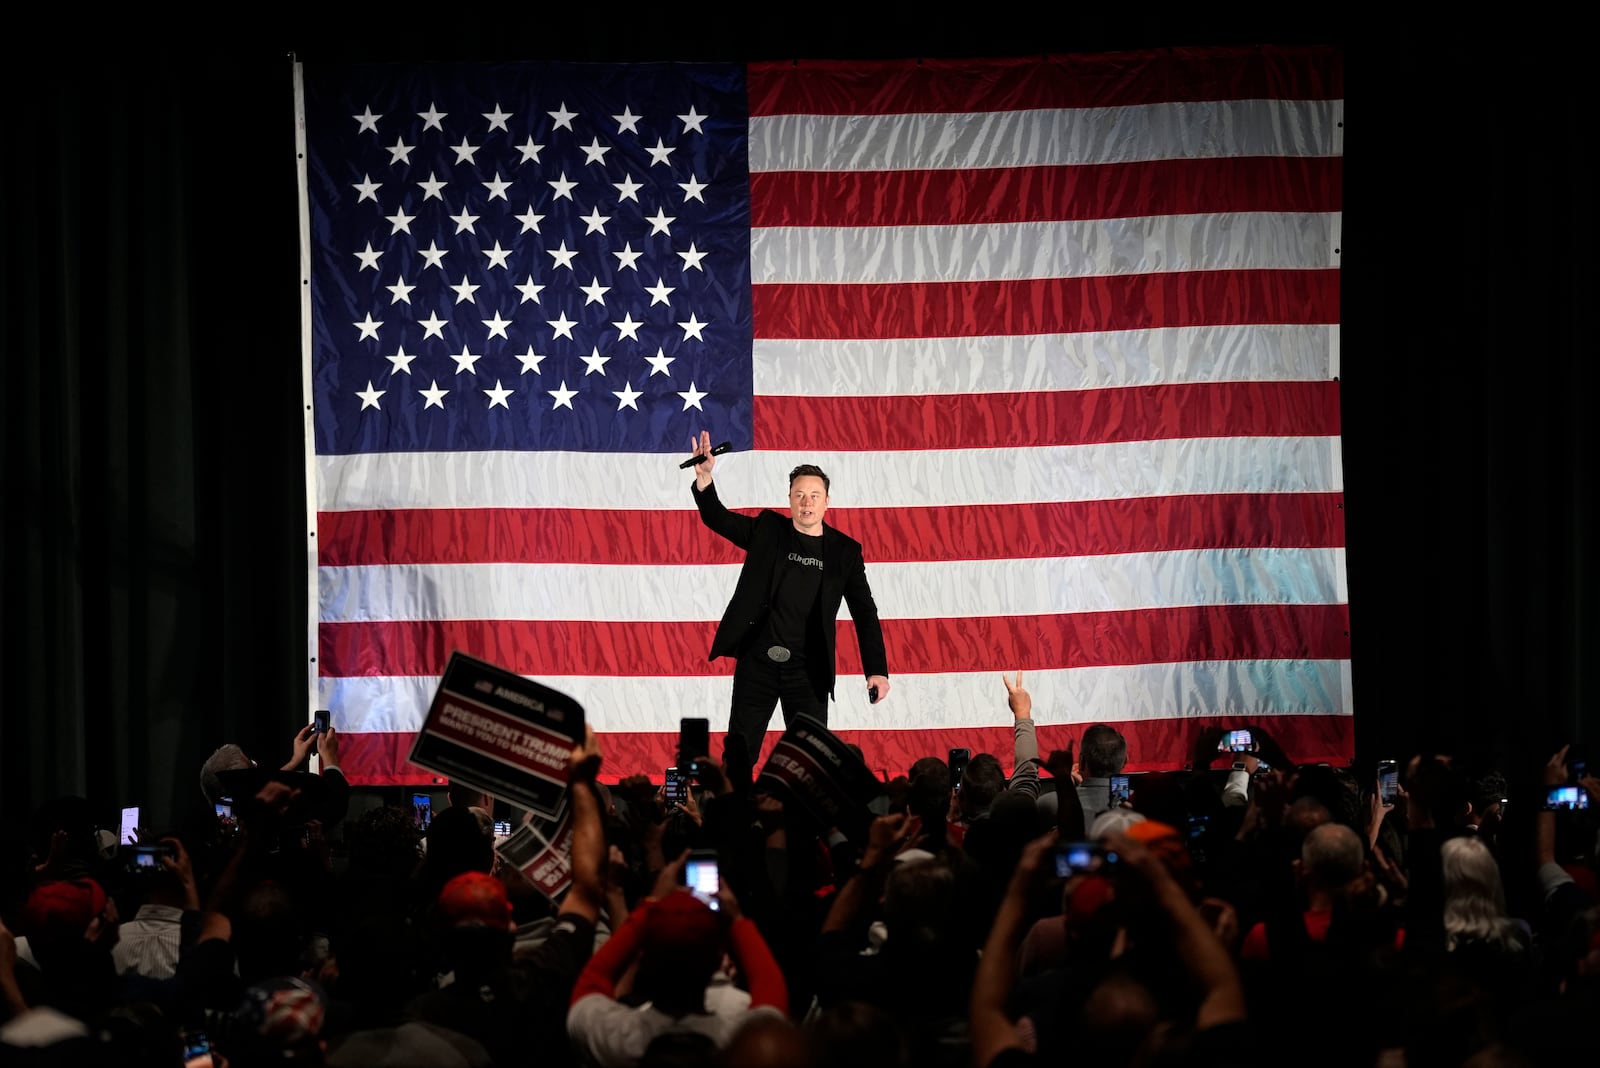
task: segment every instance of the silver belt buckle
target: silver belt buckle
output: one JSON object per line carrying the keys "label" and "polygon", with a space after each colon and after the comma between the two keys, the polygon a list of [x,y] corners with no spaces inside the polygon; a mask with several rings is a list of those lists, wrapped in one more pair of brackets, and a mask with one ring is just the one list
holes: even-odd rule
{"label": "silver belt buckle", "polygon": [[792,655],[790,650],[781,646],[774,645],[768,648],[767,653],[769,660],[775,663],[783,663],[789,661]]}

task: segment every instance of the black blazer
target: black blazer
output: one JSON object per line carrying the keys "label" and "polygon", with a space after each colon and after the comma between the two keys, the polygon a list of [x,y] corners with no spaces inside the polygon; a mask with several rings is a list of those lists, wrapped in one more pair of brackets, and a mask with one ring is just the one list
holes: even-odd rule
{"label": "black blazer", "polygon": [[[713,483],[702,492],[691,483],[692,493],[702,521],[711,529],[747,552],[734,592],[716,632],[708,658],[737,657],[744,644],[764,625],[779,572],[778,564],[790,543],[791,515],[765,509],[754,517],[730,511],[722,504]],[[856,630],[865,676],[889,676],[879,615],[867,581],[861,544],[824,522],[823,527],[823,572],[820,593],[820,631],[810,639],[824,643],[825,655],[813,655],[809,646],[805,665],[822,692],[832,695],[836,676],[836,620],[841,603],[847,601]]]}

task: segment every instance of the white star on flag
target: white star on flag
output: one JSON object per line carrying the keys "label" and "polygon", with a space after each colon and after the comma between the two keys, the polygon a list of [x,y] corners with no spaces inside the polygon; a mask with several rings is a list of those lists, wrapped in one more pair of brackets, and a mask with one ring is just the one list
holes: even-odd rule
{"label": "white star on flag", "polygon": [[415,354],[406,354],[401,344],[393,355],[386,357],[393,366],[391,374],[405,373],[409,375],[411,362],[416,358]]}
{"label": "white star on flag", "polygon": [[624,319],[620,321],[613,321],[612,325],[619,330],[619,339],[627,337],[637,341],[639,328],[646,324],[633,321],[631,317],[631,312],[625,312]]}
{"label": "white star on flag", "polygon": [[703,121],[710,116],[698,114],[695,108],[691,104],[690,113],[676,116],[684,122],[684,131],[694,130],[701,133],[705,132],[702,125]]}
{"label": "white star on flag", "polygon": [[351,324],[361,330],[358,340],[377,339],[378,335],[378,328],[382,326],[384,322],[373,320],[369,311],[364,320]]}
{"label": "white star on flag", "polygon": [[658,137],[657,145],[653,148],[645,148],[652,158],[652,166],[659,164],[671,166],[668,158],[674,149],[665,145],[662,139]]}
{"label": "white star on flag", "polygon": [[439,112],[435,104],[430,102],[429,109],[424,112],[419,112],[418,117],[423,118],[425,123],[423,128],[424,132],[431,128],[438,129],[442,134],[442,121],[448,113]]}
{"label": "white star on flag", "polygon": [[467,372],[475,374],[475,363],[484,357],[480,354],[472,354],[464,344],[462,351],[458,354],[451,354],[450,358],[457,363],[456,374]]}
{"label": "white star on flag", "polygon": [[684,340],[693,337],[701,341],[705,341],[702,331],[709,323],[699,322],[692,312],[690,318],[687,322],[681,321],[676,324],[684,330]]}
{"label": "white star on flag", "polygon": [[451,391],[438,388],[437,380],[433,380],[429,389],[417,391],[425,398],[424,410],[430,407],[437,407],[443,410],[443,398]]}
{"label": "white star on flag", "polygon": [[448,287],[457,293],[456,303],[469,302],[476,304],[474,293],[482,286],[469,283],[467,275],[463,273],[461,282]]}
{"label": "white star on flag", "polygon": [[442,340],[442,327],[448,324],[449,320],[439,318],[436,313],[431,313],[428,320],[419,320],[419,324],[425,328],[424,341],[429,337],[436,337]]}
{"label": "white star on flag", "polygon": [[692,381],[688,391],[678,391],[678,395],[684,399],[683,411],[687,411],[691,407],[704,411],[700,401],[709,394],[697,390],[695,383]]}
{"label": "white star on flag", "polygon": [[405,214],[403,208],[397,209],[396,214],[384,217],[392,224],[391,235],[403,231],[410,234],[409,223],[417,217]]}
{"label": "white star on flag", "polygon": [[409,304],[410,300],[409,295],[411,291],[417,287],[413,285],[407,285],[403,276],[399,276],[396,284],[385,286],[392,294],[391,304],[403,302]]}
{"label": "white star on flag", "polygon": [[546,250],[553,259],[553,267],[564,267],[570,270],[572,259],[578,254],[578,250],[567,250],[564,239],[557,250]]}
{"label": "white star on flag", "polygon": [[502,249],[498,240],[496,240],[492,249],[482,250],[488,262],[485,270],[497,267],[504,269],[508,268],[507,258],[512,250]]}
{"label": "white star on flag", "polygon": [[650,374],[651,378],[658,373],[671,377],[669,368],[675,357],[666,356],[663,349],[659,347],[657,353],[654,357],[646,357],[647,362],[651,365],[652,369]]}
{"label": "white star on flag", "polygon": [[381,410],[379,400],[387,391],[374,389],[373,384],[369,378],[365,391],[356,391],[356,395],[362,399],[362,405],[361,410],[365,411],[368,407]]}
{"label": "white star on flag", "polygon": [[669,217],[665,215],[664,210],[658,208],[656,216],[646,216],[646,221],[650,222],[652,227],[651,231],[652,235],[659,233],[670,235],[670,224],[675,221],[675,217]]}
{"label": "white star on flag", "polygon": [[488,406],[491,410],[495,405],[510,410],[506,399],[515,391],[501,387],[501,382],[497,379],[494,388],[482,390],[488,398]]}
{"label": "white star on flag", "polygon": [[644,253],[640,251],[636,252],[631,249],[631,242],[625,242],[622,251],[612,253],[619,260],[618,271],[626,269],[638,271],[635,262]]}
{"label": "white star on flag", "polygon": [[684,270],[695,269],[704,271],[700,261],[707,256],[708,252],[697,251],[695,243],[691,242],[688,252],[677,253],[684,261]]}
{"label": "white star on flag", "polygon": [[408,166],[410,162],[409,155],[413,147],[404,144],[402,140],[397,139],[396,143],[387,150],[391,153],[391,164],[406,163]]}
{"label": "white star on flag", "polygon": [[531,343],[526,352],[518,357],[522,365],[521,374],[531,371],[536,374],[540,373],[540,365],[547,356],[535,353]]}
{"label": "white star on flag", "polygon": [[623,114],[611,116],[618,124],[618,132],[627,131],[638,134],[637,124],[640,117],[632,114],[630,106],[625,106]]}
{"label": "white star on flag", "polygon": [[382,115],[374,115],[368,105],[363,114],[352,116],[359,124],[357,134],[368,131],[377,133],[377,121]]}
{"label": "white star on flag", "polygon": [[586,365],[585,378],[590,374],[599,373],[604,375],[605,365],[612,357],[600,355],[596,346],[589,355],[581,358]]}
{"label": "white star on flag", "polygon": [[638,411],[637,398],[643,395],[642,392],[632,390],[631,383],[625,382],[623,391],[611,391],[613,395],[619,398],[617,411],[621,411],[625,407]]}
{"label": "white star on flag", "polygon": [[559,110],[546,112],[554,121],[553,129],[565,128],[573,131],[571,120],[577,116],[576,112],[567,111],[564,101],[559,106]]}
{"label": "white star on flag", "polygon": [[555,399],[551,411],[563,407],[574,410],[570,399],[576,395],[577,391],[568,389],[563,379],[559,389],[546,392]]}
{"label": "white star on flag", "polygon": [[547,324],[554,329],[556,338],[565,337],[573,340],[572,327],[578,325],[578,321],[568,320],[563,309],[557,320],[547,320]]}
{"label": "white star on flag", "polygon": [[488,192],[487,200],[499,199],[507,201],[506,191],[510,186],[510,182],[503,179],[496,172],[495,179],[481,183]]}
{"label": "white star on flag", "polygon": [[623,182],[612,183],[618,191],[619,204],[622,200],[631,200],[638,203],[637,191],[642,188],[642,184],[634,181],[630,176],[625,176]]}
{"label": "white star on flag", "polygon": [[425,262],[425,268],[432,267],[442,269],[442,260],[449,250],[438,249],[436,240],[431,240],[429,248],[425,250],[418,250]]}
{"label": "white star on flag", "polygon": [[354,254],[361,262],[360,270],[372,269],[378,271],[377,261],[384,253],[380,250],[373,250],[369,239],[365,252],[358,252]]}
{"label": "white star on flag", "polygon": [[483,113],[483,117],[489,121],[488,131],[497,129],[510,133],[506,122],[512,115],[501,110],[500,105],[496,101],[493,113]]}
{"label": "white star on flag", "polygon": [[538,303],[540,299],[539,294],[546,286],[534,283],[530,273],[525,282],[515,286],[522,295],[522,302],[532,301]]}
{"label": "white star on flag", "polygon": [[652,295],[651,307],[658,303],[670,305],[669,297],[676,287],[665,286],[664,279],[658,275],[658,281],[655,287],[645,287],[645,291]]}
{"label": "white star on flag", "polygon": [[488,329],[488,338],[491,339],[497,336],[503,339],[510,340],[507,334],[507,328],[513,324],[514,320],[503,319],[496,309],[493,319],[481,320]]}
{"label": "white star on flag", "polygon": [[369,175],[364,174],[362,182],[353,184],[353,188],[359,191],[358,204],[369,198],[377,202],[376,192],[382,183],[372,181]]}
{"label": "white star on flag", "polygon": [[475,164],[475,155],[478,150],[478,146],[472,146],[465,136],[460,145],[453,147],[456,154],[455,164],[466,163],[470,165]]}

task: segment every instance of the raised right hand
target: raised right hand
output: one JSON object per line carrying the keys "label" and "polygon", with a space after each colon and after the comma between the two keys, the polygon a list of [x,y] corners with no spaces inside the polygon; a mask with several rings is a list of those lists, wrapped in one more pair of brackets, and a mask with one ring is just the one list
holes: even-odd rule
{"label": "raised right hand", "polygon": [[706,459],[694,467],[696,486],[702,490],[712,482],[712,473],[717,461],[716,457],[710,454],[713,446],[709,431],[702,431],[697,439],[692,437],[691,442],[691,455],[705,455]]}

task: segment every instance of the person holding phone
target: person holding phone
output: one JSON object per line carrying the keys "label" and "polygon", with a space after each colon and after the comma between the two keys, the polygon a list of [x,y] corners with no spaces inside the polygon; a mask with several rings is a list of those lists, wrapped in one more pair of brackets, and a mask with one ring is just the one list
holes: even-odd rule
{"label": "person holding phone", "polygon": [[745,559],[733,594],[716,631],[708,658],[732,657],[736,660],[727,744],[740,740],[752,765],[758,758],[773,711],[781,704],[786,726],[798,714],[810,715],[826,725],[836,678],[835,623],[841,604],[848,604],[855,627],[870,702],[886,699],[891,688],[881,624],[868,581],[861,544],[824,522],[832,481],[820,467],[803,463],[789,473],[789,515],[766,509],[754,516],[731,512],[721,502],[712,478],[716,462],[709,433],[703,431],[692,447],[703,459],[696,466],[692,494],[704,525],[745,551]]}

